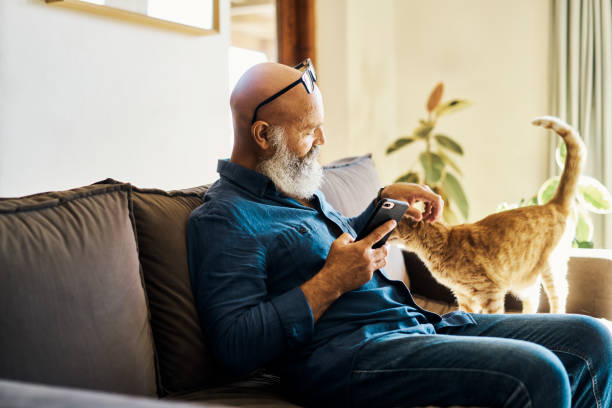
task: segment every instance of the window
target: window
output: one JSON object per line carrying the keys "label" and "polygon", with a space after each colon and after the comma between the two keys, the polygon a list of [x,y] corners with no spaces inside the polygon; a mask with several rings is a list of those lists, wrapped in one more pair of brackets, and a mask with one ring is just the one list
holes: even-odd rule
{"label": "window", "polygon": [[241,75],[249,68],[258,63],[277,60],[276,23],[276,0],[232,0],[230,11],[230,30],[229,69],[229,86],[230,92]]}

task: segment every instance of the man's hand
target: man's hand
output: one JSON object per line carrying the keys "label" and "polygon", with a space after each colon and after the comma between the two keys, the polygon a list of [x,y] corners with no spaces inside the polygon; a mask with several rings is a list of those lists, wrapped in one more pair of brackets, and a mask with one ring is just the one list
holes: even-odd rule
{"label": "man's hand", "polygon": [[368,236],[356,242],[349,234],[344,233],[332,243],[325,265],[313,278],[300,286],[310,305],[315,321],[320,317],[330,304],[344,293],[361,287],[371,279],[374,271],[385,266],[388,249],[387,245],[375,249],[371,247],[393,229],[397,225],[393,219],[373,230]]}
{"label": "man's hand", "polygon": [[[404,201],[409,203],[410,207],[406,212],[405,216],[409,217],[417,221],[423,220],[427,222],[432,222],[438,220],[442,214],[444,206],[444,202],[442,197],[432,191],[428,186],[410,183],[395,183],[384,188],[381,193],[381,197]],[[424,202],[424,209],[423,213],[413,206],[417,202]]]}
{"label": "man's hand", "polygon": [[372,277],[374,271],[385,266],[388,249],[386,245],[376,249],[371,247],[388,233],[392,231],[396,224],[393,219],[378,227],[362,240],[354,242],[354,240],[349,234],[345,233],[333,242],[324,267],[321,272],[325,273],[330,281],[335,281],[334,286],[343,293],[357,288],[368,282]]}

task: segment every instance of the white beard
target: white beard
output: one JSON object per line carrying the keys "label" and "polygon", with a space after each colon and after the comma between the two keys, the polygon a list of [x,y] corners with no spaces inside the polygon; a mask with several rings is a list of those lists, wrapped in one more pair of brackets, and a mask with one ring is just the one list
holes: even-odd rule
{"label": "white beard", "polygon": [[270,142],[275,149],[275,153],[271,158],[263,160],[257,167],[257,170],[271,179],[278,190],[289,196],[299,199],[310,199],[321,185],[323,177],[323,172],[321,167],[317,160],[319,152],[319,146],[313,146],[306,156],[302,158],[298,157],[288,149],[284,135],[284,128],[277,126],[272,126],[269,131]]}

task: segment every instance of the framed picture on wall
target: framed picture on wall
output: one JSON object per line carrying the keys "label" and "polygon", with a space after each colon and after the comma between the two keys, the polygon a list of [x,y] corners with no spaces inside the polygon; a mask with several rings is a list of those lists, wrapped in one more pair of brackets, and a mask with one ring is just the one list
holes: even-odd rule
{"label": "framed picture on wall", "polygon": [[86,10],[127,20],[155,25],[167,28],[176,29],[195,34],[210,34],[219,32],[219,0],[44,0],[48,4]]}

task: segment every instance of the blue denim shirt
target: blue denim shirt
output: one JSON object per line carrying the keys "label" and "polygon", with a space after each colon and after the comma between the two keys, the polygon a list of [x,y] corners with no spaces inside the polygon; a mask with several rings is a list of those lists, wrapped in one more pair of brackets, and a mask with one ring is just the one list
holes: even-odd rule
{"label": "blue denim shirt", "polygon": [[205,194],[204,203],[192,212],[188,226],[188,255],[190,274],[197,310],[214,355],[225,367],[236,373],[244,373],[265,365],[274,367],[297,392],[306,392],[320,381],[337,381],[339,387],[344,387],[354,354],[366,341],[391,332],[430,335],[447,327],[476,323],[469,314],[461,312],[450,313],[442,317],[417,306],[404,283],[388,279],[381,270],[377,270],[369,282],[357,289],[344,294],[331,305],[315,324],[309,304],[299,286],[314,276],[324,265],[332,242],[345,231],[355,237],[374,208],[374,201],[358,217],[346,218],[328,204],[320,191],[316,193],[313,200],[314,208],[307,207],[279,192],[268,177],[226,160],[220,160],[218,166],[220,177]]}

